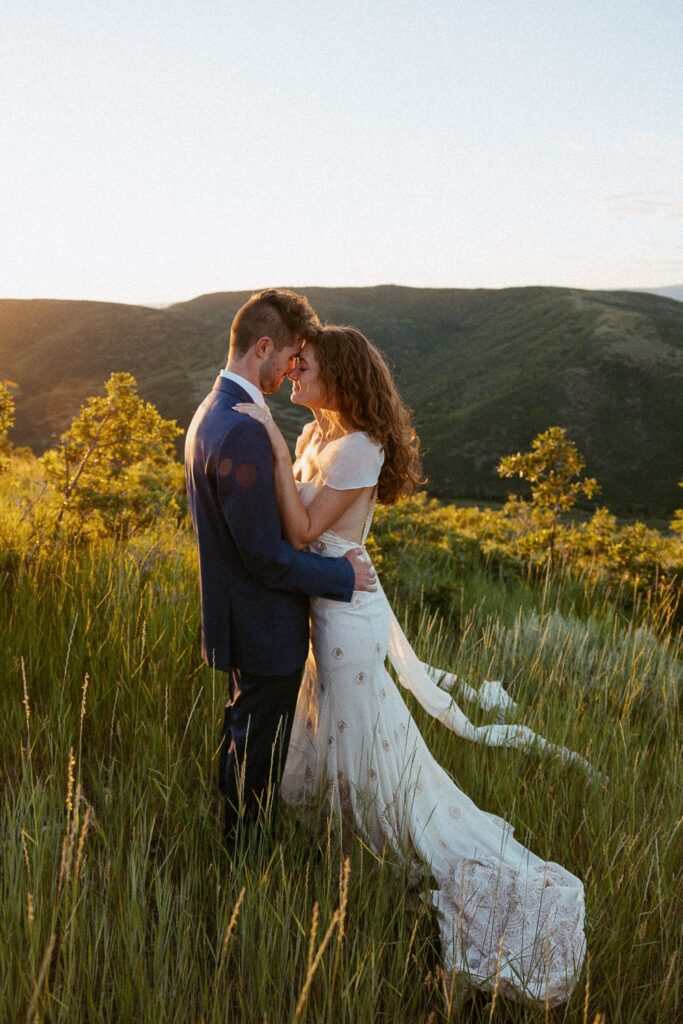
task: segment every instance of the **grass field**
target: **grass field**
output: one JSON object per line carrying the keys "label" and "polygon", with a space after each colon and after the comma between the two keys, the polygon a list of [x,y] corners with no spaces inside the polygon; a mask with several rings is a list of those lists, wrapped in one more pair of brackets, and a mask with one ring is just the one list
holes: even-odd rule
{"label": "grass field", "polygon": [[[0,671],[4,725],[0,741],[3,864],[0,880],[0,1014],[3,1021],[212,1022],[440,1022],[449,1016],[439,977],[438,932],[419,895],[390,863],[382,863],[356,840],[346,865],[332,827],[314,837],[286,811],[269,848],[255,842],[232,859],[222,845],[215,783],[217,743],[225,696],[223,679],[199,664],[196,570],[192,536],[169,528],[120,545],[110,542],[76,550],[63,546],[24,561],[6,557],[0,580]],[[586,755],[611,780],[607,787],[556,761],[516,750],[491,750],[466,744],[416,709],[415,714],[435,755],[480,806],[511,819],[518,836],[542,856],[559,861],[586,881],[589,958],[582,985],[568,1005],[552,1012],[479,995],[451,1018],[471,1022],[594,1022],[674,1024],[683,999],[682,950],[680,646],[646,621],[557,584],[544,590],[493,577],[414,543],[403,547],[394,525],[384,550],[382,570],[396,596],[396,608],[421,656],[477,684],[485,678],[504,679],[531,728]],[[440,604],[421,595],[435,574],[453,598]],[[383,549],[380,522],[375,545]]]}

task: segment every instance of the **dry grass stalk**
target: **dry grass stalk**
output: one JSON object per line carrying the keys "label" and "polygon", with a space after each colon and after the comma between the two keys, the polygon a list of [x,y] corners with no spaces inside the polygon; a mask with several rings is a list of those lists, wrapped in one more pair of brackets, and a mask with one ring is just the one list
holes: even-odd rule
{"label": "dry grass stalk", "polygon": [[221,961],[225,957],[230,940],[237,923],[241,907],[246,891],[246,886],[243,886],[234,905],[230,920],[228,924],[222,945],[221,954]]}
{"label": "dry grass stalk", "polygon": [[67,677],[70,660],[71,652],[78,620],[78,613],[76,613],[72,626],[68,643],[65,660],[63,677],[62,682],[62,686],[64,686]]}
{"label": "dry grass stalk", "polygon": [[74,771],[75,765],[75,759],[72,747],[69,752],[66,804],[67,816],[70,819],[73,813],[74,807],[73,797],[74,793],[75,775]]}
{"label": "dry grass stalk", "polygon": [[667,972],[664,982],[661,995],[662,1003],[667,999],[670,986],[675,973],[675,967],[680,954],[677,950],[671,955]]}
{"label": "dry grass stalk", "polygon": [[31,711],[24,658],[22,656],[21,661],[21,666],[23,690],[23,694],[22,703],[24,707],[26,726],[26,755],[32,780],[31,742],[30,729],[30,723]]}
{"label": "dry grass stalk", "polygon": [[319,904],[316,900],[313,907],[309,940],[309,945],[307,963],[307,975],[311,971],[315,955],[315,941],[317,936],[317,932],[319,919]]}
{"label": "dry grass stalk", "polygon": [[80,818],[81,788],[79,783],[74,787],[74,775],[75,759],[73,755],[73,750],[70,750],[69,761],[66,805],[67,811],[67,827],[62,841],[59,876],[58,881],[58,899],[61,894],[71,875],[71,869],[73,864],[74,852],[77,846],[79,832]]}
{"label": "dry grass stalk", "polygon": [[21,665],[23,688],[23,697],[22,702],[24,706],[27,729],[27,733],[29,730],[29,722],[31,713],[27,681],[24,658],[22,656],[21,661]]}
{"label": "dry grass stalk", "polygon": [[340,968],[341,962],[342,945],[345,932],[346,909],[347,909],[351,867],[350,857],[345,856],[342,865],[340,875],[340,904],[339,911],[340,915],[339,926],[334,962],[332,970],[332,985],[336,985],[336,979]]}
{"label": "dry grass stalk", "polygon": [[28,877],[30,882],[32,877],[31,866],[28,852],[27,839],[27,833],[23,827],[20,832],[20,836],[24,860]]}
{"label": "dry grass stalk", "polygon": [[37,978],[35,982],[31,998],[26,1015],[26,1024],[38,1024],[40,1016],[36,1008],[52,958],[56,940],[56,932],[52,931],[45,950]]}
{"label": "dry grass stalk", "polygon": [[80,716],[80,724],[82,729],[83,720],[85,716],[86,710],[87,694],[89,683],[89,674],[85,673],[82,689],[82,696]]}
{"label": "dry grass stalk", "polygon": [[346,910],[348,902],[348,898],[351,869],[351,863],[349,857],[345,855],[341,871],[340,886],[340,901],[339,914],[340,912],[338,939],[341,941],[344,937],[345,931],[345,926]]}
{"label": "dry grass stalk", "polygon": [[590,994],[590,953],[587,953],[586,958],[586,980],[584,993],[583,1012],[583,1016],[582,1018],[583,1024],[588,1024],[588,1018]]}
{"label": "dry grass stalk", "polygon": [[31,891],[27,891],[27,922],[30,931],[35,920],[35,910],[34,906],[33,895]]}
{"label": "dry grass stalk", "polygon": [[[297,1003],[293,1020],[294,1024],[300,1019],[306,1003],[313,979],[328,945],[336,928],[340,925],[345,909],[345,905],[342,911],[341,907],[334,911],[332,918],[312,961],[311,962],[309,949],[309,964],[306,977]],[[318,907],[317,902],[314,906],[311,931],[313,932],[313,921],[317,930],[317,917]]]}
{"label": "dry grass stalk", "polygon": [[501,935],[498,946],[494,984],[492,992],[492,998],[489,1015],[489,1024],[492,1022],[495,1010],[500,982],[500,965],[501,961],[504,937]]}
{"label": "dry grass stalk", "polygon": [[91,805],[87,804],[78,840],[76,859],[74,873],[74,878],[79,878],[83,859],[84,847],[89,828],[92,815],[92,809]]}

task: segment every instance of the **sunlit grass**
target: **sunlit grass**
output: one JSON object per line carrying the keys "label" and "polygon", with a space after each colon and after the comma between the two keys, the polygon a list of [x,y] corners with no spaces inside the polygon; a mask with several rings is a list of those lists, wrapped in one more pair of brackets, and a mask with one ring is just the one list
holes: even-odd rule
{"label": "sunlit grass", "polygon": [[[439,972],[438,930],[423,902],[399,871],[378,859],[358,840],[351,845],[347,867],[333,828],[314,836],[285,811],[270,845],[253,840],[232,857],[223,849],[215,784],[216,751],[225,693],[223,679],[200,665],[195,558],[191,536],[161,529],[121,546],[109,541],[76,551],[62,546],[4,566],[0,592],[0,660],[4,718],[1,743],[3,868],[0,877],[0,981],[3,1019],[10,1021],[269,1021],[411,1022],[447,1019]],[[556,760],[517,750],[479,748],[458,739],[415,707],[415,714],[435,755],[480,806],[507,817],[536,853],[560,862],[586,881],[590,962],[583,984],[567,1006],[551,1012],[478,995],[457,1017],[472,1022],[592,1021],[599,1012],[612,1022],[673,1022],[683,997],[680,956],[682,946],[680,646],[639,621],[630,622],[604,602],[556,588],[530,590],[517,580],[494,579],[418,547],[409,552],[385,548],[384,574],[398,594],[396,608],[422,656],[477,685],[485,678],[503,678],[529,726],[585,755],[611,779],[608,788]],[[427,577],[454,595],[448,605],[424,594]],[[480,722],[485,714],[466,708]]]}

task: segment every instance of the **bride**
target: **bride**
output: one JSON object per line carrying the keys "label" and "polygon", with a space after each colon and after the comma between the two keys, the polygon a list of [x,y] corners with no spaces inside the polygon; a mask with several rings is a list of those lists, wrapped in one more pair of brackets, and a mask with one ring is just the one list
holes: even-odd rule
{"label": "bride", "polygon": [[[445,691],[436,686],[409,646],[380,586],[374,592],[355,593],[349,605],[319,597],[311,600],[311,650],[299,696],[281,789],[285,802],[301,810],[318,808],[322,797],[327,812],[361,835],[377,854],[388,849],[415,876],[432,878],[431,900],[438,918],[445,972],[453,980],[551,1006],[567,1001],[576,984],[585,954],[583,884],[557,863],[543,861],[515,840],[507,822],[478,808],[432,757],[394,681],[385,668],[387,653],[403,683],[431,713],[464,738],[493,745],[550,745],[523,726],[501,725],[475,728]],[[292,545],[334,557],[366,542],[375,502],[392,503],[415,488],[419,478],[418,441],[382,356],[360,332],[350,327],[326,326],[302,348],[297,367],[290,374],[293,403],[308,407],[315,417],[300,433],[293,466],[287,444],[272,417],[250,402],[234,408],[264,423],[274,450],[276,490],[285,534]],[[552,748],[567,760],[583,760],[562,748]]]}

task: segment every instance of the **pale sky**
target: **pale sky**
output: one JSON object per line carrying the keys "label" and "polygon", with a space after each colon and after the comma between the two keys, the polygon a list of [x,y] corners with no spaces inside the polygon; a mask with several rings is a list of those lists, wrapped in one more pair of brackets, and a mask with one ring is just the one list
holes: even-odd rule
{"label": "pale sky", "polygon": [[0,16],[0,297],[80,298],[149,303],[175,302],[205,292],[289,284],[293,286],[394,284],[471,288],[550,284],[592,288],[653,287],[683,282],[683,4],[676,0],[170,0],[1,0]]}

